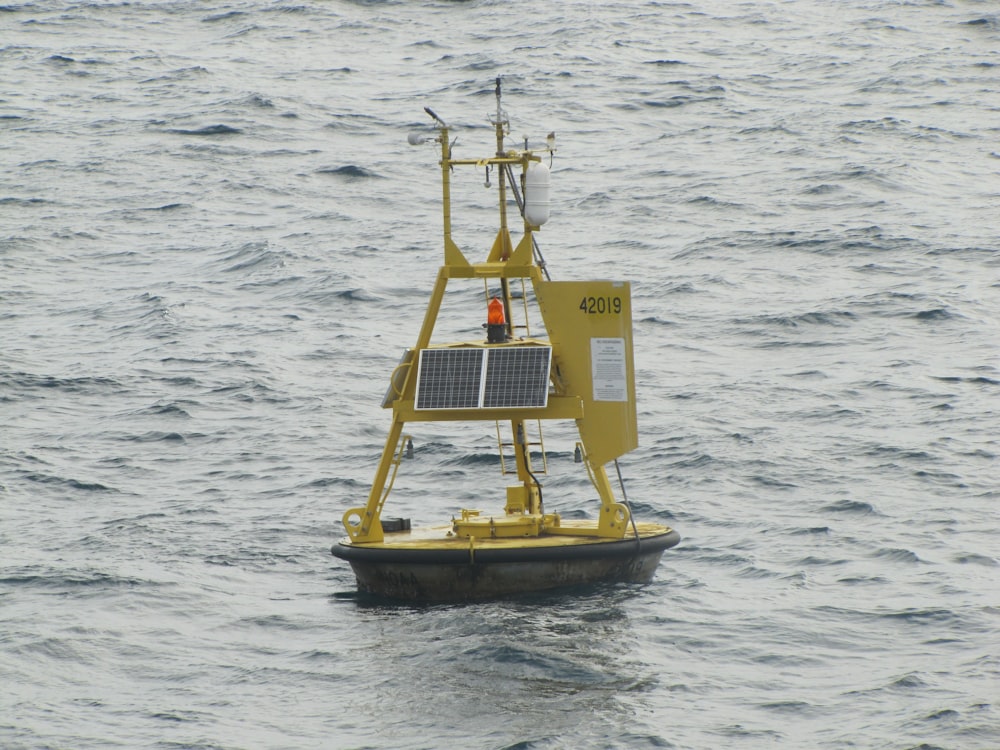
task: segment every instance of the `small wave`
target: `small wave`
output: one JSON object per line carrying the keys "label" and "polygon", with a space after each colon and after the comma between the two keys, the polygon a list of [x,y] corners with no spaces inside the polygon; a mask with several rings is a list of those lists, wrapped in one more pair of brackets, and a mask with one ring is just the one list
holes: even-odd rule
{"label": "small wave", "polygon": [[838,326],[843,325],[845,321],[854,321],[856,318],[855,314],[849,311],[834,311],[826,313],[818,312],[805,313],[798,316],[798,320],[806,324],[812,324]]}
{"label": "small wave", "polygon": [[[910,240],[899,240],[885,236],[881,227],[875,225],[848,230],[844,232],[823,231],[819,232],[802,232],[798,231],[780,232],[762,235],[747,233],[746,244],[751,246],[760,242],[773,243],[776,247],[822,255],[841,256],[847,251],[866,256],[873,251],[882,251],[897,247],[901,247]],[[827,175],[837,180],[847,177],[855,177],[854,173],[846,174],[838,172]]]}
{"label": "small wave", "polygon": [[888,686],[892,689],[905,689],[905,690],[926,688],[928,683],[915,673],[910,673],[896,680]]}
{"label": "small wave", "polygon": [[926,716],[924,720],[929,721],[936,721],[956,719],[956,718],[960,717],[960,713],[952,709],[943,709],[934,712]]}
{"label": "small wave", "polygon": [[918,462],[923,463],[936,460],[935,456],[923,450],[911,450],[883,445],[877,445],[865,451],[863,455],[874,457],[889,457],[893,459]]}
{"label": "small wave", "polygon": [[259,94],[252,94],[245,99],[242,103],[249,106],[265,109],[272,109],[276,107],[271,100]]}
{"label": "small wave", "polygon": [[201,66],[190,66],[192,67],[178,69],[170,71],[162,75],[141,80],[140,84],[151,84],[163,82],[184,81],[202,77],[208,74],[208,70]]}
{"label": "small wave", "polygon": [[960,564],[975,564],[990,567],[996,567],[1000,566],[1000,561],[996,558],[991,557],[974,553],[970,553],[954,556],[954,561]]}
{"label": "small wave", "polygon": [[782,713],[792,713],[799,715],[814,708],[811,704],[802,701],[792,700],[781,701],[759,704],[761,708]]}
{"label": "small wave", "polygon": [[808,312],[795,315],[760,315],[747,318],[737,318],[732,321],[738,325],[759,325],[776,326],[784,328],[795,328],[801,326],[824,326],[841,327],[855,321],[857,316],[849,311],[834,310],[826,312],[816,311]]}
{"label": "small wave", "polygon": [[245,272],[251,269],[266,268],[281,268],[285,265],[284,253],[272,250],[267,242],[251,242],[243,245],[219,260],[227,266],[222,271],[226,273]]}
{"label": "small wave", "polygon": [[[563,681],[581,688],[590,685],[613,684],[619,681],[619,675],[594,668],[584,662],[580,662],[538,649],[532,649],[515,645],[481,645],[471,650],[462,652],[462,656],[473,656],[478,659],[485,659],[498,665],[506,672],[525,677],[533,675],[544,676],[546,680]],[[608,617],[605,611],[599,615],[602,620]]]}
{"label": "small wave", "polygon": [[[265,403],[284,404],[290,400],[286,397],[278,394],[272,389],[262,383],[252,382],[241,383],[217,387],[212,390],[211,394],[230,395],[236,400],[246,403]],[[201,433],[188,436],[190,437],[203,437]]]}
{"label": "small wave", "polygon": [[611,197],[607,192],[593,192],[576,202],[576,206],[581,208],[601,206],[611,202]]}
{"label": "small wave", "polygon": [[157,712],[149,714],[150,718],[160,721],[167,721],[180,723],[185,722],[198,722],[204,720],[204,715],[197,712],[187,712],[187,715],[183,715],[179,712]]}
{"label": "small wave", "polygon": [[244,17],[248,16],[247,12],[234,10],[209,16],[202,19],[202,22],[207,23],[213,23],[221,21]]}
{"label": "small wave", "polygon": [[189,418],[190,414],[178,404],[170,402],[159,402],[146,408],[131,412],[132,415],[176,416],[184,418]]}
{"label": "small wave", "polygon": [[803,192],[810,195],[825,195],[836,192],[841,192],[844,188],[838,185],[826,183],[821,183],[823,184],[816,185],[806,189]]}
{"label": "small wave", "polygon": [[873,557],[894,562],[911,563],[918,563],[922,561],[917,554],[909,550],[898,548],[885,548],[879,550],[873,554]]}
{"label": "small wave", "polygon": [[696,553],[699,560],[716,565],[723,564],[721,565],[741,566],[742,571],[754,568],[748,558],[743,555],[721,551],[716,549],[708,548],[701,548],[688,546],[688,551]]}
{"label": "small wave", "polygon": [[[127,317],[127,321],[115,326],[112,330],[118,334],[128,336],[134,335],[140,331],[151,337],[161,339],[173,336],[177,330],[177,325],[172,307],[161,297],[147,292],[132,297],[127,301],[135,303],[135,307]],[[118,316],[117,310],[112,315]]]}
{"label": "small wave", "polygon": [[141,210],[154,211],[163,211],[161,212],[171,211],[182,208],[189,208],[191,204],[179,203],[171,203],[160,206],[148,208]]}
{"label": "small wave", "polygon": [[746,127],[737,132],[740,136],[755,135],[766,135],[775,134],[795,136],[799,134],[798,131],[789,128],[782,124],[776,124],[778,125],[756,126]]}
{"label": "small wave", "polygon": [[961,25],[970,26],[978,26],[995,27],[1000,26],[1000,20],[996,17],[982,17],[980,18],[972,19],[968,21],[961,22]]}
{"label": "small wave", "polygon": [[71,393],[91,392],[95,390],[102,390],[115,391],[122,387],[120,383],[110,378],[100,377],[75,377],[65,378],[29,373],[15,372],[8,375],[0,375],[0,384],[26,389],[56,389]]}
{"label": "small wave", "polygon": [[883,686],[848,691],[846,694],[855,696],[879,694],[885,691],[910,690],[926,688],[926,683],[917,673],[910,673],[898,678]]}
{"label": "small wave", "polygon": [[702,205],[717,208],[724,208],[743,209],[743,204],[734,202],[721,200],[707,195],[702,195],[686,200],[686,203],[693,205]]}
{"label": "small wave", "polygon": [[700,291],[690,282],[675,282],[665,285],[664,287],[657,290],[657,295],[668,294],[695,294]]}
{"label": "small wave", "polygon": [[30,473],[25,475],[25,479],[44,484],[62,485],[74,489],[97,492],[116,492],[118,491],[101,483],[93,482],[86,482],[71,478],[57,476],[37,473]]}
{"label": "small wave", "polygon": [[822,371],[818,370],[804,370],[799,372],[789,374],[785,376],[791,378],[814,379],[829,379],[828,375]]}
{"label": "small wave", "polygon": [[641,324],[650,324],[664,326],[676,326],[677,324],[671,321],[665,320],[657,316],[642,317],[638,322]]}
{"label": "small wave", "polygon": [[855,513],[859,515],[866,516],[871,513],[875,513],[875,509],[871,503],[867,503],[861,500],[838,500],[837,502],[824,506],[819,510],[829,511],[835,513]]}
{"label": "small wave", "polygon": [[0,205],[27,206],[48,204],[50,201],[40,198],[27,198],[5,197],[0,199]]}
{"label": "small wave", "polygon": [[919,470],[914,473],[915,476],[921,479],[954,487],[966,489],[967,485],[960,476],[949,472],[934,472],[923,470]]}
{"label": "small wave", "polygon": [[812,527],[793,530],[791,533],[793,536],[810,535],[829,535],[833,531],[827,526],[818,526],[816,527]]}
{"label": "small wave", "polygon": [[887,579],[882,576],[848,576],[837,580],[837,582],[849,585],[864,584],[874,584],[881,585],[887,583]]}
{"label": "small wave", "polygon": [[484,452],[482,453],[473,453],[446,460],[445,465],[469,466],[491,466],[499,464],[499,457],[497,453],[493,452]]}
{"label": "small wave", "polygon": [[798,561],[798,565],[810,567],[821,567],[838,566],[846,564],[849,561],[842,559],[830,559],[813,556],[808,556]]}
{"label": "small wave", "polygon": [[913,315],[914,318],[921,321],[932,321],[949,320],[959,316],[951,312],[945,308],[935,308],[918,312]]}
{"label": "small wave", "polygon": [[380,298],[363,289],[350,289],[334,293],[334,297],[351,301],[374,302],[379,301]]}
{"label": "small wave", "polygon": [[130,436],[123,439],[131,442],[142,443],[168,442],[169,443],[186,443],[185,437],[179,433],[173,432],[150,431],[141,435],[135,436]]}
{"label": "small wave", "polygon": [[[159,378],[159,381],[170,385],[181,386],[190,386],[197,385],[197,380],[190,376],[173,376],[169,377]],[[172,361],[172,358],[166,358],[160,361],[163,362],[167,362]]]}
{"label": "small wave", "polygon": [[339,487],[345,488],[353,490],[358,489],[366,489],[368,485],[360,481],[354,479],[342,477],[324,477],[301,484],[297,485],[296,489]]}
{"label": "small wave", "polygon": [[[737,738],[742,746],[744,740],[752,739],[761,741],[759,746],[770,746],[775,747],[781,744],[786,739],[780,731],[769,729],[761,729],[746,727],[741,724],[731,724],[731,725],[720,727],[714,730],[714,733],[726,737],[730,737]],[[728,746],[728,743],[722,743],[723,747]]]}
{"label": "small wave", "polygon": [[737,577],[752,579],[772,579],[782,577],[779,573],[751,565],[742,569],[736,573]]}
{"label": "small wave", "polygon": [[60,571],[49,573],[28,573],[11,575],[0,579],[0,583],[16,585],[26,585],[36,588],[54,588],[58,589],[99,587],[103,588],[114,587],[132,587],[146,585],[158,585],[154,582],[140,579],[113,575],[101,572],[73,573]]}
{"label": "small wave", "polygon": [[756,483],[762,486],[777,489],[792,489],[797,487],[798,485],[790,482],[784,481],[771,477],[760,475],[751,475],[749,478]]}
{"label": "small wave", "polygon": [[996,385],[1000,385],[1000,380],[997,380],[981,376],[977,376],[979,377],[968,378],[967,382],[978,384]]}
{"label": "small wave", "polygon": [[178,128],[167,131],[175,134],[196,136],[200,137],[205,136],[230,135],[243,133],[242,129],[223,124],[217,124],[195,129],[182,129]]}
{"label": "small wave", "polygon": [[380,175],[356,165],[345,165],[340,167],[322,168],[316,170],[316,174],[321,174],[350,179],[376,178]]}
{"label": "small wave", "polygon": [[671,469],[682,469],[701,468],[713,464],[717,459],[707,454],[701,454],[696,456],[685,458],[669,464]]}
{"label": "small wave", "polygon": [[983,376],[968,377],[952,376],[930,376],[934,379],[942,382],[953,383],[968,383],[988,385],[1000,385],[1000,380],[993,379]]}
{"label": "small wave", "polygon": [[647,107],[660,109],[665,108],[678,108],[692,104],[718,100],[722,98],[718,96],[697,96],[685,94],[679,94],[663,100],[645,100],[641,103]]}

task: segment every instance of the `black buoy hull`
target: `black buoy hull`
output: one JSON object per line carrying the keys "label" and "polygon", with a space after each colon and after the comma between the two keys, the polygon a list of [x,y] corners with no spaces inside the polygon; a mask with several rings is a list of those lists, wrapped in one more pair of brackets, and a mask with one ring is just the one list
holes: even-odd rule
{"label": "black buoy hull", "polygon": [[670,530],[665,533],[639,539],[612,540],[574,546],[530,547],[477,550],[471,560],[469,550],[413,549],[397,549],[339,543],[332,548],[333,555],[349,561],[356,577],[359,591],[393,599],[426,602],[462,601],[477,600],[604,582],[628,582],[643,583],[651,580],[664,550],[676,545],[681,540],[676,531]]}

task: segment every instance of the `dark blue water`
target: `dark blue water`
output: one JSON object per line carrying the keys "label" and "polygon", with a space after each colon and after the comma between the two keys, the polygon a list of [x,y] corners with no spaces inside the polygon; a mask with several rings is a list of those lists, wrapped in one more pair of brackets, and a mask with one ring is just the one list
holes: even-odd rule
{"label": "dark blue water", "polygon": [[[11,748],[994,748],[1000,746],[1000,356],[1000,83],[1000,13],[987,1],[535,3],[517,2],[73,2],[45,0],[0,5],[0,747]],[[356,597],[350,568],[328,556],[345,510],[365,500],[389,418],[379,407],[392,368],[414,339],[441,254],[436,152],[405,145],[429,105],[453,126],[463,158],[490,154],[493,77],[502,74],[515,139],[557,132],[553,218],[538,237],[553,277],[632,280],[642,446],[621,463],[638,516],[675,525],[683,537],[648,586],[614,586],[466,606],[400,607]],[[467,506],[503,504],[491,425],[411,425],[418,454],[399,477],[387,511],[434,523]],[[572,431],[547,428],[546,507],[569,514],[593,513],[591,493],[572,467]],[[456,172],[456,238],[472,257],[484,257],[496,231],[482,173]],[[475,290],[460,293],[442,336],[466,339],[479,325]]]}

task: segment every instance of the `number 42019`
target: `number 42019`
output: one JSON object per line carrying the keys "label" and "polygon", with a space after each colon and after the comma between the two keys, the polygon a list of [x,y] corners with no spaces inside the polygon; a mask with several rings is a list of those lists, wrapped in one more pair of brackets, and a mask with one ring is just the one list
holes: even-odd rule
{"label": "number 42019", "polygon": [[579,309],[587,314],[620,314],[622,311],[622,301],[621,297],[615,296],[585,296],[580,302]]}

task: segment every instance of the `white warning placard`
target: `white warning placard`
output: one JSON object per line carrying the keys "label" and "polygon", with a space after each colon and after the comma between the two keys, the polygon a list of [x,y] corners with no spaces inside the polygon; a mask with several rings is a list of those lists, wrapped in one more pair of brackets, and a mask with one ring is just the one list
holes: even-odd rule
{"label": "white warning placard", "polygon": [[593,401],[628,401],[628,395],[625,344],[625,338],[591,338],[591,358],[593,393]]}

